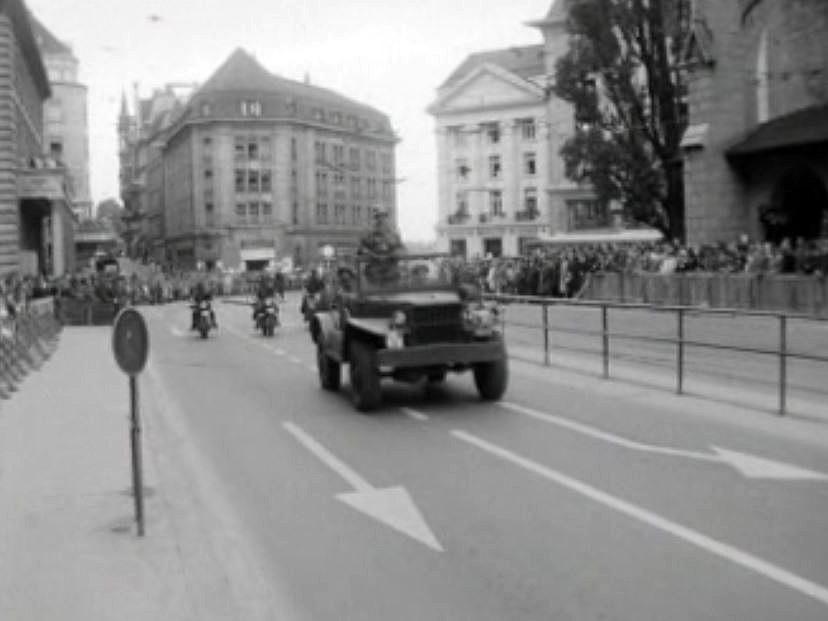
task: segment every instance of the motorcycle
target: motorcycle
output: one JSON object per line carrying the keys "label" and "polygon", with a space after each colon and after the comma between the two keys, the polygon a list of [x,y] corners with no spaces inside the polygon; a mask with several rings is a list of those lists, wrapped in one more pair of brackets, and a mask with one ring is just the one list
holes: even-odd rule
{"label": "motorcycle", "polygon": [[196,324],[196,328],[200,334],[202,339],[208,338],[209,332],[213,325],[212,318],[212,311],[210,301],[203,300],[195,307],[197,311]]}
{"label": "motorcycle", "polygon": [[275,328],[279,325],[279,309],[273,297],[268,297],[261,305],[256,314],[256,328],[262,331],[263,336],[270,337],[274,335]]}

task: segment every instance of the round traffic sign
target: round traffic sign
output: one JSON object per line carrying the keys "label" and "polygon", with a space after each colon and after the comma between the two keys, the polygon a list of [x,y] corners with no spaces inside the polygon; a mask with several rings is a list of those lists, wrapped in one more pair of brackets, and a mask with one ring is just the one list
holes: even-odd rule
{"label": "round traffic sign", "polygon": [[123,372],[131,376],[139,374],[143,369],[146,363],[149,346],[148,330],[143,316],[136,310],[132,308],[125,308],[117,316],[114,323],[112,342],[113,351],[117,363]]}

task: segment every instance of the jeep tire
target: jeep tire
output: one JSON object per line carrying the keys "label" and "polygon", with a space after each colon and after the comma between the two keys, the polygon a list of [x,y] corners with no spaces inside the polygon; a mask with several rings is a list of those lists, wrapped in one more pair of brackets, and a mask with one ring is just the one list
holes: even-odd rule
{"label": "jeep tire", "polygon": [[353,342],[350,347],[350,378],[352,401],[357,410],[365,412],[375,409],[379,404],[381,400],[380,378],[375,364],[375,349],[369,345],[361,342]]}
{"label": "jeep tire", "polygon": [[341,382],[341,366],[339,362],[331,358],[325,353],[324,348],[321,343],[317,347],[317,366],[321,387],[326,390],[331,391],[335,391],[339,390]]}
{"label": "jeep tire", "polygon": [[488,401],[494,401],[500,399],[506,390],[508,379],[508,374],[507,357],[495,361],[475,364],[473,371],[475,384],[481,399]]}

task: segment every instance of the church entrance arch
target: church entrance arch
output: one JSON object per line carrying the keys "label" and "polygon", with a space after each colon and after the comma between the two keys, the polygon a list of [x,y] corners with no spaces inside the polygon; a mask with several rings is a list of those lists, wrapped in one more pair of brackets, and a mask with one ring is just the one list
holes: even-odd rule
{"label": "church entrance arch", "polygon": [[770,205],[761,212],[760,217],[765,230],[765,236],[769,241],[778,242],[786,237],[792,241],[798,238],[811,239],[828,235],[824,224],[828,218],[828,190],[824,181],[814,169],[806,165],[798,165],[789,169],[781,176],[774,189]]}

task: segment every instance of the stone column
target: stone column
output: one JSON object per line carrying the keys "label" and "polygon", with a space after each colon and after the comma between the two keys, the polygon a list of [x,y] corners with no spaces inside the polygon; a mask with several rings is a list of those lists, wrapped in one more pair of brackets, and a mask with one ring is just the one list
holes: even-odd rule
{"label": "stone column", "polygon": [[60,201],[54,200],[51,204],[51,217],[52,267],[52,276],[62,276],[66,270],[66,252],[65,243],[66,237],[64,233],[64,215],[63,211],[64,207]]}

